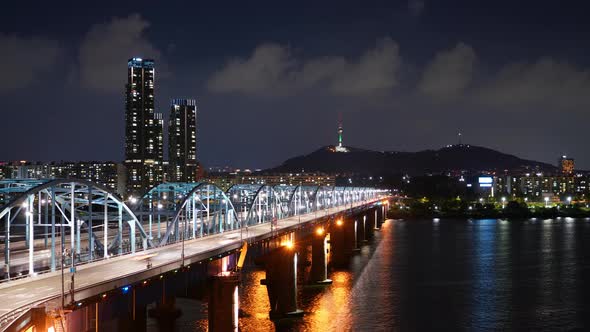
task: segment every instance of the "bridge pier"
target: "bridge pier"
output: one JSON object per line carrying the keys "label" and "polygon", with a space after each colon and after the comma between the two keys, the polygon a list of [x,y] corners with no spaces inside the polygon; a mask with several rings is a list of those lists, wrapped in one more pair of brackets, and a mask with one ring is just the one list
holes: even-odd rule
{"label": "bridge pier", "polygon": [[136,331],[141,332],[146,331],[147,315],[147,305],[142,303],[138,301],[138,290],[135,286],[132,290],[131,307],[131,319],[130,323],[132,331]]}
{"label": "bridge pier", "polygon": [[271,310],[269,314],[272,319],[293,316],[302,316],[304,312],[298,309],[297,298],[297,260],[298,255],[292,244],[283,246],[268,254],[263,261],[266,272],[266,279],[261,280],[261,285],[266,285],[268,293]]}
{"label": "bridge pier", "polygon": [[374,237],[375,223],[376,218],[375,217],[375,213],[371,210],[370,210],[365,214],[364,221],[364,225],[365,237],[364,241],[367,242],[373,238]]}
{"label": "bridge pier", "polygon": [[378,230],[381,228],[383,217],[383,212],[384,205],[380,206],[382,207],[378,207],[375,209],[374,222],[374,230]]}
{"label": "bridge pier", "polygon": [[353,223],[353,228],[352,233],[348,234],[348,237],[350,237],[352,241],[353,245],[352,252],[359,252],[360,250],[362,240],[363,242],[364,234],[364,227],[362,227],[362,219],[359,223],[359,217],[357,216],[352,216]]}
{"label": "bridge pier", "polygon": [[238,331],[238,322],[239,300],[238,294],[239,274],[232,272],[223,272],[212,277],[211,281],[208,304],[208,321],[209,331],[215,332],[218,331]]}
{"label": "bridge pier", "polygon": [[360,250],[361,244],[367,242],[367,217],[366,213],[356,218],[355,219],[357,223],[357,232],[356,249]]}
{"label": "bridge pier", "polygon": [[175,307],[176,298],[173,296],[168,297],[156,302],[156,307],[151,309],[148,311],[149,317],[155,318],[158,324],[159,331],[173,331],[174,329],[176,319],[182,315],[181,311]]}
{"label": "bridge pier", "polygon": [[332,280],[328,279],[327,270],[327,254],[326,250],[327,240],[327,234],[323,228],[318,228],[312,238],[312,262],[310,275],[310,279],[311,283],[320,284],[331,284]]}
{"label": "bridge pier", "polygon": [[356,228],[354,219],[341,217],[340,216],[330,228],[330,249],[331,247],[330,256],[332,265],[339,267],[343,267],[347,265],[352,254],[356,247]]}

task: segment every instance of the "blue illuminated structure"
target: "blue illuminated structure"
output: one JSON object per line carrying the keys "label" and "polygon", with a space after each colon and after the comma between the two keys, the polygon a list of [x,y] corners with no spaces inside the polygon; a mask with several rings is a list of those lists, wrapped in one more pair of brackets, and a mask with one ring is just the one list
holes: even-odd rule
{"label": "blue illuminated structure", "polygon": [[[164,182],[150,189],[140,198],[134,198],[124,201],[109,189],[88,181],[69,179],[11,179],[0,181],[0,232],[3,236],[2,247],[0,254],[0,274],[6,280],[16,277],[32,276],[38,273],[56,271],[62,258],[65,267],[74,269],[77,265],[187,240],[244,228],[309,213],[329,212],[329,208],[347,206],[376,197],[383,191],[372,188],[307,186],[234,185],[226,192],[211,183]],[[16,252],[11,252],[11,245],[27,249]],[[49,255],[39,255],[40,250],[47,250]]]}

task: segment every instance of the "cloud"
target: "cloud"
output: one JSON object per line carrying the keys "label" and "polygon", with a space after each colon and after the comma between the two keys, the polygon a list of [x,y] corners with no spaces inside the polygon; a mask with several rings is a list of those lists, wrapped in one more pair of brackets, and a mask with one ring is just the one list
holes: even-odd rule
{"label": "cloud", "polygon": [[408,9],[412,15],[417,16],[419,16],[424,10],[425,6],[425,2],[422,0],[409,0],[408,3]]}
{"label": "cloud", "polygon": [[293,95],[307,89],[320,88],[334,95],[345,96],[368,96],[386,93],[398,84],[397,72],[401,62],[398,45],[388,37],[378,41],[375,48],[368,50],[355,61],[350,61],[341,56],[328,56],[309,59],[305,61],[296,58],[288,47],[277,44],[265,44],[258,46],[248,58],[233,58],[220,70],[214,73],[207,83],[210,91],[221,93],[237,93],[246,95],[269,96]]}
{"label": "cloud", "polygon": [[426,95],[430,96],[437,99],[450,99],[461,95],[471,82],[477,57],[473,49],[469,46],[459,42],[453,49],[438,52],[432,61],[425,68],[418,86],[419,91]]}
{"label": "cloud", "polygon": [[391,89],[398,85],[397,73],[401,63],[401,58],[399,54],[399,46],[392,40],[386,37],[378,42],[376,48],[368,51],[363,55],[357,63],[349,63],[341,70],[336,72],[330,89],[336,94],[341,95],[355,95],[360,96],[365,95],[384,94],[391,91]]}
{"label": "cloud", "polygon": [[262,44],[255,49],[249,59],[242,59],[238,58],[230,60],[223,69],[215,73],[209,81],[208,86],[211,91],[218,92],[236,92],[244,94],[265,94],[273,90],[285,88],[283,86],[292,84],[293,76],[296,65],[296,61],[292,58],[289,48],[276,44]]}
{"label": "cloud", "polygon": [[549,107],[556,111],[563,109],[584,109],[590,106],[590,70],[579,68],[566,62],[560,62],[548,57],[544,57],[532,63],[514,63],[504,66],[493,78],[486,82],[475,92],[474,97],[479,103],[499,108],[508,108],[516,110],[522,108]]}
{"label": "cloud", "polygon": [[28,86],[39,77],[42,73],[50,70],[53,65],[55,65],[62,51],[60,47],[56,41],[42,39],[40,38],[22,38],[15,36],[0,34],[0,93],[14,90]]}
{"label": "cloud", "polygon": [[144,32],[149,27],[149,23],[136,13],[125,18],[113,18],[110,22],[93,25],[83,39],[79,51],[79,66],[78,73],[80,82],[83,87],[100,92],[112,93],[123,91],[126,80],[126,60],[135,56],[160,60],[161,52],[146,39]]}
{"label": "cloud", "polygon": [[[208,79],[208,90],[217,93],[229,93],[261,97],[280,97],[291,96],[311,91],[316,95],[354,97],[360,100],[376,100],[378,105],[389,104],[389,98],[373,98],[378,97],[392,97],[400,90],[414,89],[418,93],[398,97],[410,102],[425,100],[449,103],[458,107],[471,107],[476,110],[537,110],[541,111],[583,109],[590,107],[590,70],[565,62],[546,57],[530,62],[516,62],[493,68],[479,65],[482,61],[471,46],[460,42],[451,48],[439,51],[418,73],[416,86],[407,86],[411,80],[401,80],[401,72],[411,75],[411,70],[401,70],[403,64],[398,45],[388,37],[377,41],[375,46],[363,52],[355,59],[337,55],[305,58],[294,52],[289,47],[273,43],[258,45],[249,56],[231,59]],[[403,87],[400,81],[405,82]]]}

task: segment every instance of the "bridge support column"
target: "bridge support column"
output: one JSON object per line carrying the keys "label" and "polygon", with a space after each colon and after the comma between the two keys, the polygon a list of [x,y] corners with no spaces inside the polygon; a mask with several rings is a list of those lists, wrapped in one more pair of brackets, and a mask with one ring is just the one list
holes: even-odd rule
{"label": "bridge support column", "polygon": [[175,307],[175,297],[167,297],[157,302],[156,307],[151,309],[148,311],[149,317],[155,318],[157,320],[158,326],[159,331],[173,331],[176,319],[182,315],[181,311]]}
{"label": "bridge support column", "polygon": [[342,217],[337,219],[330,229],[330,244],[331,252],[330,250],[332,264],[339,267],[343,267],[347,265],[352,254],[356,246],[356,229],[354,220],[352,219],[347,220]]}
{"label": "bridge support column", "polygon": [[209,330],[213,332],[220,331],[238,331],[238,320],[239,300],[238,295],[239,273],[225,272],[212,277],[212,283],[210,289],[208,306]]}
{"label": "bridge support column", "polygon": [[271,309],[270,314],[271,319],[280,318],[287,316],[299,316],[303,315],[303,311],[299,310],[297,304],[297,254],[292,245],[281,247],[272,252],[264,259],[266,274],[266,279],[261,279],[261,284],[267,287]]}
{"label": "bridge support column", "polygon": [[327,256],[326,249],[327,239],[327,235],[323,229],[318,229],[314,235],[312,239],[312,260],[310,282],[318,284],[331,284],[333,281],[327,278]]}
{"label": "bridge support column", "polygon": [[[134,331],[143,332],[147,330],[147,306],[145,305],[134,304],[130,311],[116,313],[116,326],[119,331]],[[94,322],[95,326],[99,326],[99,323]]]}
{"label": "bridge support column", "polygon": [[369,237],[368,230],[368,224],[370,224],[367,214],[371,212],[366,212],[360,219],[359,223],[360,243],[364,243],[368,242]]}
{"label": "bridge support column", "polygon": [[373,238],[374,234],[374,229],[375,229],[374,225],[376,220],[374,216],[375,213],[372,211],[368,211],[365,218],[364,223],[364,233],[365,233],[364,237],[364,241],[366,242]]}
{"label": "bridge support column", "polygon": [[384,219],[383,216],[384,206],[383,204],[380,208],[376,208],[375,213],[374,228],[375,230],[379,230],[380,229]]}
{"label": "bridge support column", "polygon": [[354,224],[354,242],[353,252],[357,252],[360,251],[361,243],[363,242],[364,238],[364,224],[363,217],[355,216],[353,216]]}
{"label": "bridge support column", "polygon": [[133,288],[132,293],[132,314],[131,319],[132,317],[131,326],[133,331],[137,331],[140,332],[148,330],[146,326],[147,320],[147,306],[144,304],[138,303],[137,298],[137,288]]}

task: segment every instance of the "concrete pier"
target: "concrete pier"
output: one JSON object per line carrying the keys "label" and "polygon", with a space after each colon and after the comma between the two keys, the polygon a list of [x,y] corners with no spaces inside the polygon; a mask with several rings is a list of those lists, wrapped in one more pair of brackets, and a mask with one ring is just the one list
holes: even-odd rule
{"label": "concrete pier", "polygon": [[224,272],[212,277],[211,280],[208,305],[209,331],[215,332],[220,331],[238,331],[238,317],[239,307],[238,286],[240,278],[238,273],[232,272]]}
{"label": "concrete pier", "polygon": [[331,284],[332,280],[328,279],[327,270],[327,254],[326,250],[327,244],[327,234],[323,228],[318,228],[312,236],[312,262],[310,276],[310,282],[317,284]]}
{"label": "concrete pier", "polygon": [[274,251],[269,253],[264,259],[264,264],[266,272],[266,279],[261,280],[261,285],[266,285],[271,309],[270,314],[271,319],[275,319],[293,316],[299,316],[304,315],[302,311],[298,309],[297,300],[297,263],[298,255],[292,243],[279,248]]}

